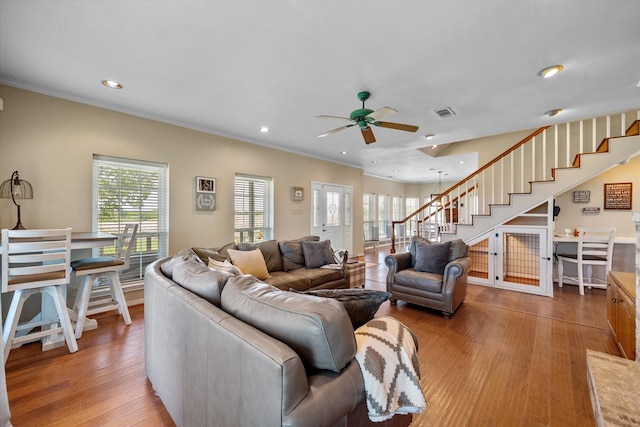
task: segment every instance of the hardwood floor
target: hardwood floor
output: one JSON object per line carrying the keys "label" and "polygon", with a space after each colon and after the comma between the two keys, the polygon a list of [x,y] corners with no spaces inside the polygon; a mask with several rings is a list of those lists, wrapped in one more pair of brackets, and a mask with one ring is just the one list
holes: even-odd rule
{"label": "hardwood floor", "polygon": [[[418,337],[422,385],[428,407],[423,413],[414,417],[413,426],[585,426],[594,425],[586,377],[586,348],[619,356],[606,322],[604,290],[590,290],[581,298],[574,286],[554,289],[554,299],[470,285],[466,300],[452,319],[448,321],[434,311],[400,302],[396,307],[384,302],[377,315],[392,315],[411,327]],[[170,426],[174,425],[146,377],[144,367],[143,306],[130,307],[133,324],[127,328],[112,312],[95,316],[101,325],[97,330],[85,332],[78,342],[80,350],[72,355],[64,347],[42,353],[39,344],[30,344],[11,351],[6,367],[7,383],[13,426]],[[386,267],[383,260],[389,248],[382,247],[379,251],[367,251],[366,288],[383,290],[385,286]]]}

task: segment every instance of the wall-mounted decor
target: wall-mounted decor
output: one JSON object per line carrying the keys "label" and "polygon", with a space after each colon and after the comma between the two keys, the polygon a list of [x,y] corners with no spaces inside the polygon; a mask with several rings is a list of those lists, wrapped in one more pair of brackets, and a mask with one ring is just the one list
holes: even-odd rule
{"label": "wall-mounted decor", "polygon": [[214,211],[216,207],[216,178],[200,177],[196,177],[195,198],[195,207],[196,211]]}
{"label": "wall-mounted decor", "polygon": [[573,202],[576,203],[589,203],[590,201],[590,192],[589,190],[586,190],[582,191],[573,191]]}
{"label": "wall-mounted decor", "polygon": [[304,199],[303,188],[304,187],[292,187],[292,200],[295,201],[301,201]]}
{"label": "wall-mounted decor", "polygon": [[604,183],[604,209],[619,210],[632,210],[632,182],[626,183]]}
{"label": "wall-mounted decor", "polygon": [[588,214],[599,214],[600,212],[600,208],[598,207],[586,207],[582,209],[583,213]]}

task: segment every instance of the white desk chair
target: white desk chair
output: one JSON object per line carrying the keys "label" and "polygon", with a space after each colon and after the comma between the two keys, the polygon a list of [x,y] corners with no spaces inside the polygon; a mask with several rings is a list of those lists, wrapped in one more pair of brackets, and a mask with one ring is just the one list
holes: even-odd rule
{"label": "white desk chair", "polygon": [[[76,323],[75,336],[77,340],[82,334],[86,317],[87,316],[111,310],[115,310],[121,314],[126,325],[131,325],[131,319],[120,281],[119,272],[129,268],[129,260],[131,251],[134,247],[138,224],[127,224],[119,239],[116,253],[114,257],[105,257],[81,259],[71,262],[71,268],[76,277],[84,276],[84,279],[77,292],[73,310],[77,318]],[[99,298],[91,301],[94,280],[102,276],[107,276],[109,283],[110,296],[106,298]]]}
{"label": "white desk chair", "polygon": [[[1,279],[2,292],[14,292],[3,331],[4,357],[5,362],[12,347],[40,339],[44,337],[62,332],[70,352],[74,354],[78,349],[67,307],[63,289],[70,281],[70,258],[71,228],[64,229],[32,230],[2,230],[2,246]],[[22,324],[18,324],[25,300],[38,293],[50,296],[53,300],[58,316],[54,319],[41,319],[42,315]]]}
{"label": "white desk chair", "polygon": [[[602,227],[598,228],[577,228],[579,234],[577,250],[576,254],[570,253],[557,253],[558,269],[558,285],[562,288],[564,279],[568,279],[577,283],[580,295],[584,295],[584,286],[606,289],[606,279],[611,268],[613,248],[616,230],[618,230],[614,227]],[[577,276],[568,276],[564,275],[564,262],[568,262],[576,264],[577,268]],[[593,277],[592,270],[593,265],[605,266],[605,273],[604,280]],[[587,280],[585,282],[583,266],[586,266],[586,276]]]}
{"label": "white desk chair", "polygon": [[377,253],[378,250],[379,242],[379,238],[378,227],[373,226],[368,230],[366,224],[363,228],[364,244],[363,248],[365,251],[368,245],[372,246]]}

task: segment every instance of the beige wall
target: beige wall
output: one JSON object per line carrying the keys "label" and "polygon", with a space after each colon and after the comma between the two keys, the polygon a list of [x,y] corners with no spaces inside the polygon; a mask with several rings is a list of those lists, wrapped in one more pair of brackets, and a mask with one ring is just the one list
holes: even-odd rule
{"label": "beige wall", "polygon": [[[170,178],[170,253],[192,246],[213,246],[233,241],[233,185],[235,172],[272,177],[275,191],[275,238],[282,239],[310,234],[309,198],[302,202],[292,202],[290,194],[291,186],[302,186],[309,195],[311,180],[353,186],[355,200],[362,200],[362,169],[340,165],[146,119],[2,85],[0,95],[4,100],[4,111],[0,112],[0,179],[7,179],[15,169],[34,186],[34,199],[22,201],[22,222],[28,228],[61,227],[71,226],[76,230],[91,230],[92,154],[98,154],[168,163]],[[217,181],[217,210],[213,212],[196,212],[194,208],[194,180],[196,176],[216,177]],[[12,227],[16,220],[16,209],[10,200],[0,200],[0,228]],[[362,230],[358,226],[354,231],[354,250],[361,250]],[[362,203],[354,203],[354,220],[362,217]]]}
{"label": "beige wall", "polygon": [[[635,224],[632,220],[632,211],[640,211],[640,156],[636,156],[626,164],[617,166],[604,173],[565,193],[560,195],[556,199],[556,205],[560,206],[561,210],[555,222],[555,229],[561,231],[567,228],[575,228],[579,226],[589,227],[608,226],[617,226],[617,236],[626,236],[631,237],[635,236]],[[632,210],[604,210],[604,183],[620,183],[622,182],[632,182]],[[590,191],[590,203],[573,203],[573,191],[586,190]],[[587,214],[582,212],[583,207],[600,207],[600,214]]]}

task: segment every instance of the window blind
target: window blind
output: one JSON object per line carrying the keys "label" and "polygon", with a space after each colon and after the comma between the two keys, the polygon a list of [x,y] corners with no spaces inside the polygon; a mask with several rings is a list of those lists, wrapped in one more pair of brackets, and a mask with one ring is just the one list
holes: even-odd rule
{"label": "window blind", "polygon": [[234,186],[234,204],[235,208],[234,229],[235,241],[239,243],[244,242],[255,243],[273,239],[273,205],[272,178],[267,178],[236,174]]}
{"label": "window blind", "polygon": [[[120,274],[123,282],[141,280],[144,274],[144,270],[148,264],[168,254],[168,188],[168,165],[159,163],[118,158],[98,155],[93,155],[93,230],[112,233],[118,235],[122,233],[126,223],[138,223],[138,231],[135,244],[130,257],[130,269]],[[98,249],[98,256],[112,256],[115,249],[111,247]]]}

